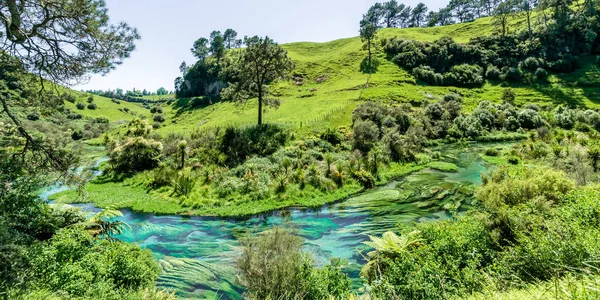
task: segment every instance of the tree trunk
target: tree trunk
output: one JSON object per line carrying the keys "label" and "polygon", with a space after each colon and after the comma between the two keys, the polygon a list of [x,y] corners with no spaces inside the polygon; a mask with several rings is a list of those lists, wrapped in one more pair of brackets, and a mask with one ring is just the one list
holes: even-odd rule
{"label": "tree trunk", "polygon": [[180,169],[184,169],[185,157],[185,151],[183,148],[181,151],[181,165]]}
{"label": "tree trunk", "polygon": [[527,19],[528,31],[530,43],[531,43],[532,39],[532,35],[531,22],[531,14],[529,10],[527,13]]}
{"label": "tree trunk", "polygon": [[[368,61],[369,69],[371,68],[372,64],[371,66],[371,42],[372,42],[370,38],[368,41]],[[370,69],[369,71],[370,74]]]}
{"label": "tree trunk", "polygon": [[262,89],[262,85],[259,85],[258,90],[258,126],[261,126],[262,124],[262,104],[263,100]]}

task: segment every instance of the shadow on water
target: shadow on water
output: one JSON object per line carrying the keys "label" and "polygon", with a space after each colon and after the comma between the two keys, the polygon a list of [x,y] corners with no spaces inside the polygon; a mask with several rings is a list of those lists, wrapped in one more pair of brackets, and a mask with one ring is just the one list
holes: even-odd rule
{"label": "shadow on water", "polygon": [[[343,202],[323,206],[317,209],[289,208],[243,219],[227,219],[212,217],[161,216],[124,210],[121,220],[126,222],[133,228],[118,237],[123,241],[135,243],[152,251],[163,270],[158,282],[159,288],[173,288],[181,297],[235,299],[240,299],[243,292],[241,287],[237,285],[235,264],[240,251],[239,237],[249,232],[256,233],[282,223],[291,225],[306,239],[304,249],[311,252],[317,265],[322,266],[334,257],[346,259],[349,263],[345,270],[351,277],[356,288],[362,284],[359,278],[360,267],[364,262],[360,252],[367,250],[363,243],[371,235],[379,235],[388,230],[393,230],[399,224],[409,224],[451,218],[453,213],[465,210],[472,204],[474,185],[481,184],[480,173],[488,170],[476,152],[484,150],[480,144],[473,144],[467,147],[447,146],[435,150],[444,153],[444,160],[454,163],[459,167],[458,172],[448,173],[426,169],[352,197]],[[93,205],[78,205],[88,211],[96,210]]]}

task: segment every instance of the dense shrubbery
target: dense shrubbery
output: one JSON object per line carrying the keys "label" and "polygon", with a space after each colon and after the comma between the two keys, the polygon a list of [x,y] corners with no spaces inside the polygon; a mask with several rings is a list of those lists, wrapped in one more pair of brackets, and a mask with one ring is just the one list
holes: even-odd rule
{"label": "dense shrubbery", "polygon": [[117,145],[110,154],[110,161],[111,170],[120,173],[133,173],[141,171],[148,170],[155,168],[159,165],[163,148],[162,143],[155,141],[139,137],[137,138],[131,138],[121,145]]}
{"label": "dense shrubbery", "polygon": [[370,280],[373,296],[380,298],[399,297],[403,298],[440,299],[451,296],[465,296],[490,284],[500,289],[510,288],[515,281],[532,282],[549,279],[594,263],[600,253],[597,236],[600,232],[600,225],[588,216],[600,213],[598,203],[591,200],[600,194],[597,188],[574,191],[574,183],[565,177],[564,173],[543,169],[524,169],[498,170],[485,179],[483,187],[476,194],[481,204],[480,208],[454,221],[419,223],[415,232],[403,231],[400,237],[389,233],[380,238],[371,238],[375,250],[369,254],[370,261],[363,269],[363,275]]}
{"label": "dense shrubbery", "polygon": [[532,33],[532,37],[526,32],[509,35],[494,35],[474,38],[465,44],[458,44],[449,37],[443,37],[433,42],[419,42],[394,38],[383,41],[384,50],[389,59],[401,67],[411,71],[416,78],[431,85],[439,85],[468,87],[479,86],[484,83],[483,70],[486,70],[485,77],[490,80],[501,79],[507,81],[520,82],[525,78],[532,78],[526,74],[533,74],[538,80],[545,81],[548,76],[547,70],[559,73],[569,73],[579,68],[579,57],[598,53],[598,14],[596,9],[588,7],[580,11],[573,6],[561,3],[552,9],[561,10],[560,14],[544,15],[544,24],[550,17],[555,23],[551,26],[538,26]]}
{"label": "dense shrubbery", "polygon": [[341,271],[341,261],[333,259],[331,264],[319,269],[313,269],[311,257],[302,251],[302,239],[285,229],[275,228],[256,237],[245,239],[242,243],[244,247],[243,253],[238,262],[238,266],[241,270],[241,282],[247,290],[246,296],[252,299],[325,299],[329,298],[344,299],[351,295],[349,277]]}
{"label": "dense shrubbery", "polygon": [[236,128],[230,127],[226,129],[222,139],[220,148],[223,154],[227,155],[227,163],[231,165],[236,165],[253,155],[265,156],[273,153],[287,142],[290,138],[290,133],[283,129],[275,125],[266,124],[259,126],[252,126],[244,128]]}

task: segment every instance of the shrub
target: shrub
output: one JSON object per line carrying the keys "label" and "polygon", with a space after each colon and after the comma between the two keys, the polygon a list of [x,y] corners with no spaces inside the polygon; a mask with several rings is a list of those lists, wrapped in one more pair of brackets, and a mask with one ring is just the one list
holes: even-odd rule
{"label": "shrub", "polygon": [[418,80],[422,81],[431,85],[438,86],[444,85],[443,77],[440,73],[436,73],[434,69],[428,66],[421,66],[414,68],[412,72],[413,74]]}
{"label": "shrub", "polygon": [[522,73],[521,72],[518,68],[512,67],[508,68],[507,68],[503,75],[502,73],[501,79],[508,81],[517,82],[521,81],[522,77]]}
{"label": "shrub", "polygon": [[274,153],[288,141],[291,137],[290,133],[277,125],[268,124],[264,124],[260,126],[254,126],[243,128],[238,128],[230,127],[226,129],[224,134],[220,141],[219,150],[226,155],[226,162],[230,165],[236,165],[242,162],[248,157],[252,155],[266,156]]}
{"label": "shrub", "polygon": [[194,187],[196,182],[195,180],[195,176],[185,171],[181,171],[176,175],[172,181],[173,186],[175,194],[179,196],[188,196],[192,191]]}
{"label": "shrub", "polygon": [[526,108],[518,112],[518,120],[522,128],[529,129],[534,129],[539,127],[543,125],[543,121],[541,117],[538,112],[534,110],[529,108]]}
{"label": "shrub", "polygon": [[508,163],[514,165],[518,165],[520,161],[520,159],[519,158],[515,156],[512,156],[507,159]]}
{"label": "shrub", "polygon": [[357,120],[353,126],[353,130],[354,148],[366,153],[371,149],[378,140],[380,132],[378,127],[375,123],[370,120]]}
{"label": "shrub", "polygon": [[514,104],[516,97],[516,93],[510,88],[506,88],[508,89],[504,89],[502,95],[502,101],[505,103],[510,103],[508,104],[514,105]]}
{"label": "shrub", "polygon": [[544,63],[542,59],[540,59],[533,57],[527,57],[521,64],[521,65],[523,68],[524,69],[533,72],[540,68],[544,67]]}
{"label": "shrub", "polygon": [[320,134],[320,138],[325,141],[329,142],[332,145],[337,145],[341,143],[343,138],[339,132],[334,128],[327,128],[324,132]]}
{"label": "shrub", "polygon": [[97,109],[97,105],[95,103],[91,103],[87,105],[87,108],[91,110],[93,110]]}
{"label": "shrub", "polygon": [[488,156],[492,156],[494,157],[499,155],[499,151],[497,149],[493,148],[488,148],[487,150],[486,148],[485,155]]}
{"label": "shrub", "polygon": [[158,114],[154,116],[153,119],[155,122],[159,122],[160,123],[165,122],[166,119],[165,119],[164,115],[160,114]]}
{"label": "shrub", "polygon": [[350,295],[350,283],[347,276],[340,270],[341,264],[339,260],[333,260],[332,264],[322,269],[313,269],[311,257],[302,251],[303,240],[288,230],[276,227],[253,238],[246,238],[242,240],[243,252],[238,261],[238,266],[241,271],[240,282],[247,290],[246,296],[251,299],[325,299],[329,298],[344,299]]}
{"label": "shrub", "polygon": [[73,120],[82,119],[82,115],[80,114],[75,113],[71,113],[69,114],[68,114],[67,118],[71,120]]}
{"label": "shrub", "polygon": [[485,77],[491,80],[496,80],[500,79],[501,73],[501,72],[498,67],[491,65],[488,66],[485,76],[487,76]]}
{"label": "shrub", "polygon": [[537,68],[535,72],[535,75],[538,80],[545,81],[547,80],[549,75],[547,71],[546,70],[542,68]]}
{"label": "shrub", "polygon": [[85,109],[85,105],[82,103],[77,103],[76,106],[76,108],[80,110],[84,110]]}
{"label": "shrub", "polygon": [[373,175],[369,172],[363,169],[358,170],[352,173],[352,177],[360,183],[363,187],[363,188],[368,189],[373,188],[375,185],[375,179]]}
{"label": "shrub", "polygon": [[92,103],[94,100],[93,96],[90,95],[87,99],[88,104],[89,103]]}
{"label": "shrub", "polygon": [[105,117],[97,117],[95,120],[96,123],[104,124],[108,124],[109,123],[109,119]]}
{"label": "shrub", "polygon": [[28,120],[35,121],[39,120],[40,118],[39,114],[35,113],[30,113],[32,114],[28,114],[27,117]]}
{"label": "shrub", "polygon": [[118,173],[134,173],[155,168],[160,164],[161,154],[163,148],[162,144],[159,142],[138,137],[139,138],[130,138],[122,145],[117,145],[114,150],[110,154],[110,158],[109,163],[112,170]]}
{"label": "shrub", "polygon": [[[464,87],[481,86],[484,82],[483,76],[483,72],[482,68],[477,65],[461,64],[452,67],[449,72],[444,74],[444,85],[454,85]],[[446,76],[450,73],[453,76]]]}
{"label": "shrub", "polygon": [[161,123],[159,122],[153,122],[152,127],[154,129],[159,129],[161,127]]}
{"label": "shrub", "polygon": [[150,112],[154,114],[155,113],[157,113],[162,114],[163,112],[163,111],[162,107],[158,106],[153,106],[150,110]]}
{"label": "shrub", "polygon": [[75,103],[77,99],[76,98],[74,95],[67,93],[63,93],[62,96],[64,100],[72,103]]}
{"label": "shrub", "polygon": [[74,140],[81,140],[83,138],[83,134],[82,130],[74,130],[71,135],[71,138]]}

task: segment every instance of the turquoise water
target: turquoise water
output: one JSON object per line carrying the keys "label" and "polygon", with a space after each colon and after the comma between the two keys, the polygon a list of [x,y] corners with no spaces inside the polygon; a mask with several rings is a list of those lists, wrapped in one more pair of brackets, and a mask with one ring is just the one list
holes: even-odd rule
{"label": "turquoise water", "polygon": [[[118,237],[123,241],[135,243],[153,252],[163,270],[158,282],[158,287],[174,289],[180,297],[238,299],[244,291],[236,284],[235,260],[240,252],[238,238],[245,234],[255,234],[276,224],[284,223],[295,228],[306,240],[304,248],[313,255],[316,265],[324,265],[333,257],[343,258],[350,262],[346,270],[353,280],[355,287],[360,287],[359,270],[364,262],[360,253],[365,250],[362,242],[368,239],[368,235],[378,235],[401,224],[451,218],[451,212],[466,209],[472,198],[473,186],[481,183],[480,174],[487,169],[477,154],[481,149],[477,144],[458,148],[440,148],[444,160],[459,165],[458,172],[446,173],[427,169],[338,203],[324,206],[318,210],[293,208],[244,219],[228,219],[204,217],[160,216],[136,213],[125,209],[123,219],[133,229]],[[98,211],[93,205],[78,205],[88,211]],[[58,186],[44,194],[44,198],[63,188]]]}

